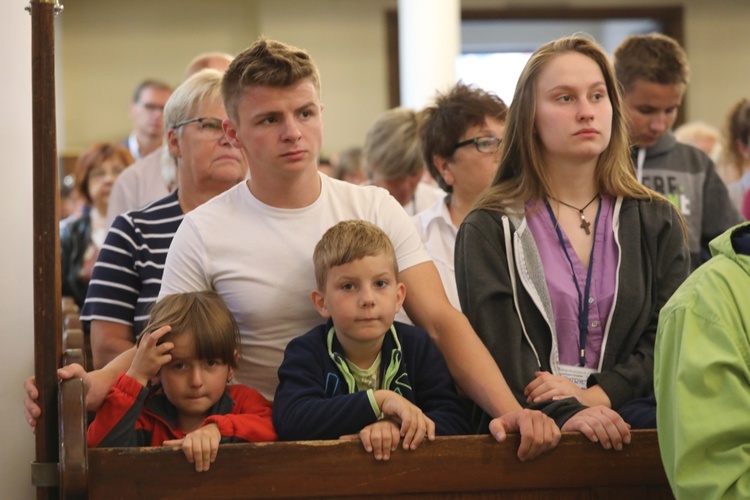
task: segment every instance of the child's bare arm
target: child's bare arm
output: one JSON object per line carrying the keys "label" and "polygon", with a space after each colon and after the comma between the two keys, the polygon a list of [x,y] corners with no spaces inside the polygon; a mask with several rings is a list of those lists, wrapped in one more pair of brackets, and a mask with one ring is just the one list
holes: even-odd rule
{"label": "child's bare arm", "polygon": [[194,463],[197,472],[208,471],[211,463],[215,462],[221,437],[218,425],[214,423],[210,423],[195,430],[187,435],[182,439],[164,441],[163,446],[180,446],[189,463]]}
{"label": "child's bare arm", "polygon": [[435,423],[423,413],[421,409],[393,391],[385,390],[374,391],[374,395],[379,408],[384,415],[393,417],[401,422],[400,433],[403,438],[403,449],[416,449],[426,436],[432,442],[435,438]]}
{"label": "child's bare arm", "polygon": [[130,367],[126,373],[130,377],[144,386],[148,385],[149,380],[157,374],[161,367],[168,363],[171,359],[170,351],[175,345],[170,342],[165,342],[157,345],[158,340],[172,329],[168,324],[150,333],[144,333],[140,341]]}
{"label": "child's bare arm", "polygon": [[[75,378],[82,378],[85,385],[87,410],[92,411],[98,410],[119,374],[126,370],[131,363],[136,348],[132,348],[119,356],[104,368],[86,372],[81,365],[75,364],[67,365],[59,369],[57,373],[60,380]],[[23,402],[26,419],[33,431],[41,414],[41,409],[37,402],[38,392],[35,383],[35,379],[32,375],[25,381],[24,388],[26,395]]]}

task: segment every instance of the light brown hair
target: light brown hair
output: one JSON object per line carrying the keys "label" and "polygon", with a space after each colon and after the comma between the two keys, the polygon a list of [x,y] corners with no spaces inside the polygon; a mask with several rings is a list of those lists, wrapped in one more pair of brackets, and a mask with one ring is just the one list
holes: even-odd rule
{"label": "light brown hair", "polygon": [[192,335],[194,341],[196,357],[201,360],[217,358],[232,368],[237,368],[235,353],[239,344],[239,330],[232,314],[219,295],[212,291],[200,291],[168,295],[158,300],[151,309],[149,321],[142,333],[150,333],[166,325],[171,325],[171,331],[160,338],[160,342],[169,341],[176,336],[186,334]]}
{"label": "light brown hair", "polygon": [[222,83],[222,95],[228,116],[233,120],[237,121],[239,103],[246,88],[254,86],[288,87],[308,78],[312,81],[315,88],[320,92],[320,76],[316,66],[307,52],[285,43],[261,37],[251,46],[235,57],[224,75]]}
{"label": "light brown hair", "polygon": [[337,179],[342,180],[348,180],[349,177],[360,173],[364,176],[362,148],[358,147],[350,147],[340,153],[336,165],[334,166],[332,176]]}
{"label": "light brown hair", "polygon": [[132,164],[134,160],[128,148],[122,144],[109,142],[100,142],[91,146],[81,153],[78,157],[76,165],[76,178],[78,190],[88,203],[94,203],[89,192],[89,186],[90,174],[93,169],[100,166],[106,161],[112,159],[121,161],[123,168]]}
{"label": "light brown hair", "polygon": [[335,266],[340,266],[365,257],[384,254],[388,260],[392,263],[394,275],[398,277],[398,263],[392,243],[388,237],[380,228],[369,222],[361,220],[346,220],[338,223],[326,231],[315,247],[313,257],[317,289],[324,294],[329,270]]}
{"label": "light brown hair", "polygon": [[724,148],[725,162],[739,178],[742,176],[744,168],[745,158],[740,150],[740,144],[744,145],[746,148],[750,148],[750,100],[743,98],[734,104],[730,110],[726,120],[725,129],[725,146]]}
{"label": "light brown hair", "polygon": [[642,35],[632,35],[623,40],[614,52],[614,63],[615,73],[624,93],[628,92],[636,80],[640,79],[648,82],[666,85],[679,84],[685,86],[689,83],[689,65],[685,52],[675,40],[665,35],[657,33]]}
{"label": "light brown hair", "polygon": [[595,181],[600,191],[613,196],[626,196],[638,199],[664,198],[655,192],[641,185],[635,177],[629,151],[627,130],[622,103],[612,67],[604,50],[591,39],[580,36],[559,38],[542,46],[533,53],[520,75],[509,111],[499,168],[491,187],[477,202],[474,208],[520,214],[524,213],[524,203],[535,198],[541,199],[553,193],[550,177],[542,160],[542,144],[535,130],[536,90],[538,76],[551,60],[563,54],[574,52],[588,57],[598,65],[603,75],[612,109],[612,127],[610,143],[599,157],[595,172]]}
{"label": "light brown hair", "polygon": [[147,79],[140,82],[135,89],[133,95],[132,103],[139,103],[142,94],[145,90],[149,88],[153,88],[158,90],[162,90],[170,93],[173,91],[173,87],[167,83],[163,81],[155,79]]}

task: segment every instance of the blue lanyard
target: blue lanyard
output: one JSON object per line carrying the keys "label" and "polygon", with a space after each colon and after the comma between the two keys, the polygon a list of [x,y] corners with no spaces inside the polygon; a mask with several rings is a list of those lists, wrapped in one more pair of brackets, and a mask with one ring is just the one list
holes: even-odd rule
{"label": "blue lanyard", "polygon": [[545,200],[546,206],[555,228],[559,242],[570,265],[573,280],[577,293],[579,301],[578,306],[579,354],[579,366],[585,366],[585,356],[586,340],[588,333],[589,296],[592,278],[592,272],[594,265],[594,254],[596,238],[596,232],[599,216],[601,211],[602,203],[600,202],[594,224],[594,239],[591,250],[583,296],[580,289],[571,258],[567,250],[562,233],[558,225],[555,215],[548,202]]}

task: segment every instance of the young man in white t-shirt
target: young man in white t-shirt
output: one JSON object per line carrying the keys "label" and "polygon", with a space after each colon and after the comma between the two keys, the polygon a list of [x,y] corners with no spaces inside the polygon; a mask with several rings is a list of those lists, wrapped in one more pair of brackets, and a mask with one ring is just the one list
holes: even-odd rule
{"label": "young man in white t-shirt", "polygon": [[[231,143],[244,152],[249,164],[250,179],[190,213],[175,236],[167,258],[160,296],[190,290],[215,289],[229,305],[241,329],[241,367],[236,376],[240,382],[252,384],[269,397],[277,385],[276,374],[287,341],[321,322],[308,298],[315,286],[312,253],[318,238],[337,221],[355,218],[368,220],[380,226],[394,243],[400,268],[399,278],[409,290],[404,305],[411,319],[434,338],[460,388],[495,418],[489,428],[496,439],[503,440],[507,432],[520,432],[522,436],[518,457],[525,461],[557,445],[561,433],[553,421],[538,411],[522,410],[510,391],[493,359],[472,329],[465,317],[449,304],[434,264],[428,258],[408,216],[384,189],[350,185],[318,174],[317,162],[322,142],[322,109],[318,71],[306,52],[276,41],[260,39],[234,59],[223,80],[222,92],[229,119],[224,122],[225,132]],[[103,396],[119,370],[118,365],[130,362],[130,350],[92,377],[88,374],[89,404]]]}

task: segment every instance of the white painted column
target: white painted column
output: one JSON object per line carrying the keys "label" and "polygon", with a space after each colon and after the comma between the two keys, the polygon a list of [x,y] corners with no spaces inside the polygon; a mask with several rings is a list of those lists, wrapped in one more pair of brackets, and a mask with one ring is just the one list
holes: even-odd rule
{"label": "white painted column", "polygon": [[444,92],[455,83],[455,61],[460,51],[460,0],[399,0],[398,4],[400,76],[400,87],[401,105],[419,110],[432,101],[437,91]]}
{"label": "white painted column", "polygon": [[0,65],[4,70],[0,105],[3,115],[0,125],[0,150],[2,154],[2,166],[0,170],[0,232],[3,236],[0,253],[0,274],[2,281],[0,288],[0,333],[3,345],[0,367],[0,440],[0,494],[3,498],[24,499],[35,498],[35,490],[31,485],[31,472],[30,463],[34,460],[35,448],[33,436],[23,417],[22,399],[23,395],[22,384],[24,379],[33,374],[33,355],[34,333],[33,325],[32,186],[31,35],[31,17],[23,8],[29,3],[25,0],[2,0],[0,4]]}

